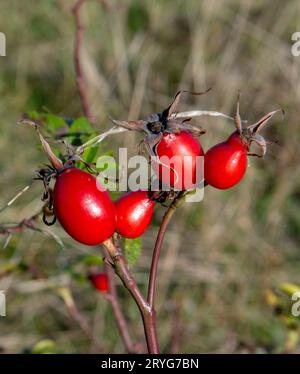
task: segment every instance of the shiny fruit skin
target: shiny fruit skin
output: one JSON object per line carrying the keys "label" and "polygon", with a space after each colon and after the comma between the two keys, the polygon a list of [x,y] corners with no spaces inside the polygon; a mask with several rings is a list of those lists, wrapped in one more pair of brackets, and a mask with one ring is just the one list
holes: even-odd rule
{"label": "shiny fruit skin", "polygon": [[79,242],[88,245],[97,245],[111,237],[115,230],[116,225],[115,218],[115,207],[107,191],[102,191],[97,188],[97,182],[95,177],[86,172],[76,168],[72,167],[65,170],[57,176],[57,180],[54,189],[54,198],[53,203],[56,216],[62,226],[69,235]]}
{"label": "shiny fruit skin", "polygon": [[95,274],[92,274],[89,278],[95,289],[102,293],[107,293],[109,290],[109,284],[107,275],[104,273],[99,273]]}
{"label": "shiny fruit skin", "polygon": [[[152,163],[153,168],[161,181],[175,189],[182,190],[187,190],[195,188],[195,186],[199,181],[196,180],[197,176],[196,172],[197,164],[201,166],[197,160],[197,156],[205,156],[201,145],[197,138],[187,131],[181,131],[178,133],[164,133],[163,137],[157,146],[156,152],[159,159],[162,162],[167,166],[155,163]],[[171,159],[169,163],[163,160],[164,155],[170,159],[176,155],[178,160],[173,163]],[[170,177],[163,174],[169,170],[170,172]],[[201,175],[200,171],[198,174],[198,180]],[[190,157],[183,158],[188,155]]]}
{"label": "shiny fruit skin", "polygon": [[214,146],[207,151],[205,155],[204,169],[205,181],[212,186],[219,189],[228,189],[239,183],[245,174],[247,167],[247,146],[242,141],[238,133],[234,132],[227,140]]}
{"label": "shiny fruit skin", "polygon": [[135,192],[130,192],[120,198],[115,202],[116,210],[116,214],[117,230],[120,235],[126,238],[136,238],[142,235],[146,230],[150,224],[152,219],[154,210],[155,202],[150,199],[147,191],[133,191]]}

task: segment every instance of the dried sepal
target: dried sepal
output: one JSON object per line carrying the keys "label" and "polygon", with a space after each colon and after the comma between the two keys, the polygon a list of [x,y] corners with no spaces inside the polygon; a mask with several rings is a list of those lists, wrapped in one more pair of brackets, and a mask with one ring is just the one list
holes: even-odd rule
{"label": "dried sepal", "polygon": [[265,115],[258,121],[252,125],[248,126],[247,129],[246,129],[249,134],[258,134],[265,126],[268,122],[276,113],[281,112],[284,116],[284,111],[283,109],[279,109],[270,112]]}
{"label": "dried sepal", "polygon": [[[116,126],[129,130],[143,132],[146,134],[142,142],[145,147],[148,154],[154,156],[156,155],[155,150],[156,146],[160,141],[164,133],[177,133],[183,130],[188,131],[197,137],[205,134],[206,130],[200,127],[187,123],[192,119],[188,116],[187,118],[177,117],[177,113],[175,113],[181,97],[183,93],[188,93],[194,95],[203,95],[212,89],[210,88],[203,92],[193,92],[181,90],[177,93],[169,106],[160,113],[154,113],[142,120],[128,121],[123,121],[111,119]],[[211,112],[205,112],[206,114]]]}
{"label": "dried sepal", "polygon": [[158,134],[147,134],[143,140],[143,145],[145,146],[146,150],[147,153],[151,156],[156,156],[156,150],[155,150],[157,145],[160,141],[162,139],[163,135],[162,133]]}
{"label": "dried sepal", "polygon": [[[238,94],[236,108],[236,112],[234,116],[234,121],[237,129],[237,133],[239,134],[241,139],[247,148],[248,152],[248,156],[263,157],[265,156],[267,149],[267,145],[274,142],[267,141],[263,136],[259,134],[260,132],[274,115],[279,112],[282,112],[284,116],[284,111],[281,109],[275,110],[270,112],[265,115],[252,125],[243,128],[243,122],[240,116],[240,96],[241,94],[239,90]],[[250,147],[254,142],[260,149],[260,153],[256,153],[250,152]]]}
{"label": "dried sepal", "polygon": [[253,153],[248,153],[248,156],[251,156],[260,157],[260,158],[265,156],[267,149],[267,142],[263,136],[259,134],[255,134],[252,138],[250,143],[249,146],[250,149],[251,145],[253,142],[257,144],[259,147],[261,151],[261,154]]}
{"label": "dried sepal", "polygon": [[243,130],[242,127],[242,121],[240,115],[240,97],[241,93],[239,90],[238,93],[236,108],[236,112],[234,116],[234,120],[237,130],[240,135],[242,135]]}
{"label": "dried sepal", "polygon": [[117,120],[111,119],[112,122],[116,125],[120,127],[124,128],[128,130],[137,131],[147,131],[146,124],[147,126],[147,121],[143,120],[129,121],[121,120]]}
{"label": "dried sepal", "polygon": [[192,95],[199,96],[208,93],[211,89],[211,87],[206,90],[202,92],[193,92],[185,90],[181,90],[177,92],[173,100],[169,106],[161,113],[162,119],[169,119],[172,114],[175,113],[176,109],[179,104],[182,94],[187,93]]}
{"label": "dried sepal", "polygon": [[52,165],[56,170],[60,170],[63,166],[63,162],[55,155],[51,148],[49,144],[45,139],[39,130],[38,125],[36,122],[25,118],[20,120],[16,123],[19,125],[24,125],[24,124],[32,126],[35,128],[39,136],[43,149]]}
{"label": "dried sepal", "polygon": [[51,148],[49,144],[44,138],[38,129],[37,130],[38,134],[41,142],[42,144],[43,149],[52,165],[56,170],[58,170],[62,169],[63,165],[63,163],[54,153]]}
{"label": "dried sepal", "polygon": [[265,126],[268,122],[276,113],[281,112],[284,114],[284,112],[282,109],[278,109],[268,113],[262,117],[262,118],[252,125],[248,126],[244,131],[243,136],[247,143],[248,148],[248,152],[250,150],[252,143],[256,143],[260,149],[261,153],[255,153],[249,152],[248,155],[251,156],[260,157],[264,157],[267,151],[267,146],[268,144],[272,144],[274,142],[268,141],[261,135],[259,133]]}
{"label": "dried sepal", "polygon": [[168,127],[166,131],[166,132],[175,133],[179,132],[183,130],[189,131],[191,133],[195,136],[198,137],[205,134],[206,132],[207,131],[200,126],[196,126],[189,123],[190,119],[191,118],[187,118],[182,121],[171,119],[168,122]]}

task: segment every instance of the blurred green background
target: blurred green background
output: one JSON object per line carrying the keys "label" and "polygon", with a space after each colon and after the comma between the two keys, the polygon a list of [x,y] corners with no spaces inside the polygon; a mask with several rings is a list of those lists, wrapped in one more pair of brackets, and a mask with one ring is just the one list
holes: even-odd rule
{"label": "blurred green background", "polygon": [[[246,178],[236,187],[226,192],[207,187],[203,203],[185,204],[177,214],[166,237],[159,269],[157,301],[159,341],[163,352],[203,353],[208,352],[300,352],[298,323],[290,323],[289,308],[285,313],[276,301],[276,288],[283,282],[300,283],[300,130],[299,115],[300,87],[300,58],[291,55],[291,35],[300,29],[300,6],[297,0],[285,2],[278,0],[244,1],[190,0],[102,1],[90,0],[82,7],[82,21],[85,27],[82,59],[92,110],[97,119],[97,131],[101,132],[111,127],[107,117],[136,119],[165,108],[178,89],[201,91],[213,85],[210,94],[199,97],[185,97],[180,109],[208,109],[233,114],[238,89],[242,90],[241,115],[251,123],[272,109],[283,108],[287,111],[284,120],[278,115],[265,131],[266,136],[279,142],[271,146],[265,159],[250,159]],[[46,160],[33,129],[15,126],[25,111],[45,111],[71,119],[83,116],[76,86],[73,60],[74,20],[71,10],[74,1],[52,0],[1,0],[0,29],[7,37],[7,57],[0,57],[0,155],[0,208],[32,179],[35,172]],[[0,262],[0,289],[5,291],[7,298],[7,317],[0,317],[0,351],[10,353],[40,351],[86,353],[93,351],[93,345],[70,316],[55,286],[64,284],[70,287],[78,308],[91,326],[95,339],[104,352],[124,353],[108,302],[93,290],[84,277],[91,255],[97,254],[97,249],[82,246],[67,237],[58,224],[48,228],[39,221],[39,225],[63,239],[66,247],[63,251],[51,236],[27,230],[13,236],[4,250],[5,237],[1,237]],[[36,212],[41,206],[42,184],[36,184],[0,216],[0,223],[18,222]],[[132,269],[141,287],[146,288],[153,244],[162,210],[157,208],[155,221],[143,239],[142,255]],[[203,119],[194,121],[209,130],[201,140],[205,149],[227,137],[233,129],[231,123],[222,119]],[[136,307],[124,289],[119,286],[120,299],[135,341],[143,339],[142,327]],[[141,138],[131,133],[111,136],[102,146],[104,151],[126,145],[133,151]]]}

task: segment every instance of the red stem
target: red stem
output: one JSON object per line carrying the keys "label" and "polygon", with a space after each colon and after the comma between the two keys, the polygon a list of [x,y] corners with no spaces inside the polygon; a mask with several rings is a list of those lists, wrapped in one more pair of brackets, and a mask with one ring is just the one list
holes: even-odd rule
{"label": "red stem", "polygon": [[110,264],[106,260],[105,265],[105,271],[107,275],[109,284],[109,292],[106,297],[111,304],[114,315],[120,334],[125,346],[128,353],[135,353],[135,349],[130,336],[126,320],[121,309],[118,299],[117,288],[116,283],[114,277],[114,272]]}
{"label": "red stem", "polygon": [[184,195],[183,193],[179,193],[179,195],[175,198],[165,214],[161,223],[157,237],[153,252],[152,261],[150,271],[150,276],[149,281],[147,301],[151,308],[154,309],[154,303],[156,283],[158,264],[165,234],[168,226],[177,208],[183,201]]}
{"label": "red stem", "polygon": [[136,303],[140,311],[143,321],[147,344],[149,354],[159,354],[159,348],[157,339],[156,328],[156,314],[154,310],[150,306],[145,299],[137,285],[137,284],[133,276],[129,270],[126,261],[122,252],[118,245],[117,247],[110,238],[103,243],[109,254],[113,262],[115,271],[122,281],[124,285],[128,290],[132,296]]}
{"label": "red stem", "polygon": [[72,10],[74,15],[76,28],[75,42],[74,47],[74,62],[76,77],[76,82],[82,105],[84,114],[91,123],[95,123],[95,119],[92,113],[88,97],[87,88],[85,80],[84,75],[81,58],[83,35],[84,28],[81,21],[80,12],[82,6],[86,0],[78,0]]}

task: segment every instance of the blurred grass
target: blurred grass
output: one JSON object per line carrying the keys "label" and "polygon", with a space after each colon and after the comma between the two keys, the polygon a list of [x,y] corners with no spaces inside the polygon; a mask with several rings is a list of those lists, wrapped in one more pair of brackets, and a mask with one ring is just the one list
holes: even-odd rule
{"label": "blurred grass", "polygon": [[[169,351],[173,323],[181,325],[180,352],[281,352],[284,348],[288,333],[287,327],[275,317],[265,298],[266,291],[284,281],[299,283],[300,257],[300,161],[299,141],[300,59],[291,55],[291,34],[299,29],[300,10],[298,1],[292,0],[284,4],[278,0],[251,1],[181,0],[114,1],[106,0],[103,7],[96,1],[88,1],[83,10],[85,48],[83,58],[93,112],[96,116],[98,130],[102,131],[110,126],[107,115],[117,118],[137,118],[164,108],[179,88],[200,91],[212,85],[214,89],[207,96],[185,98],[182,109],[199,108],[233,113],[238,89],[242,89],[241,113],[251,123],[268,111],[281,107],[287,111],[284,121],[279,115],[265,131],[270,139],[278,139],[280,144],[271,146],[265,160],[251,159],[247,176],[243,182],[230,191],[220,191],[208,188],[203,202],[195,205],[186,204],[177,215],[167,236],[159,270],[158,317],[159,335],[163,351]],[[15,126],[24,111],[46,109],[52,113],[72,118],[81,117],[81,107],[75,84],[73,62],[74,25],[71,10],[72,1],[33,1],[1,0],[0,27],[7,37],[7,57],[0,57],[0,116],[1,120],[0,201],[1,207],[30,180],[36,169],[46,161],[33,130]],[[66,236],[57,224],[50,228],[65,241],[67,249],[63,250],[50,238],[38,233],[24,232],[13,237],[8,247],[0,250],[0,267],[9,262],[22,262],[21,269],[0,279],[0,288],[7,292],[7,317],[0,319],[0,346],[3,352],[26,352],[43,339],[52,339],[58,352],[90,352],[90,344],[79,329],[68,316],[64,305],[53,289],[24,293],[19,287],[34,278],[53,278],[73,265],[78,275],[84,274],[84,266],[75,264],[79,256],[95,253],[95,249],[81,247]],[[108,352],[123,352],[123,347],[117,334],[110,308],[79,276],[72,280],[72,289],[79,308],[89,320],[99,341]],[[9,209],[1,213],[1,222],[19,221],[40,207],[41,185],[37,184]],[[134,268],[139,284],[146,285],[152,247],[157,229],[154,224],[144,238],[142,255]],[[201,119],[200,123],[209,131],[202,139],[205,149],[227,136],[233,128],[224,120]],[[122,302],[135,338],[142,338],[142,332],[135,306],[120,286]],[[105,150],[126,144],[132,151],[139,140],[131,133],[108,139]],[[183,308],[180,317],[175,312],[177,304]],[[157,211],[156,223],[163,212]]]}

